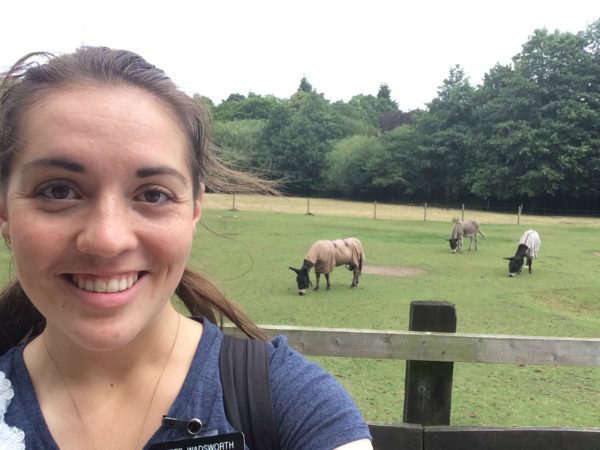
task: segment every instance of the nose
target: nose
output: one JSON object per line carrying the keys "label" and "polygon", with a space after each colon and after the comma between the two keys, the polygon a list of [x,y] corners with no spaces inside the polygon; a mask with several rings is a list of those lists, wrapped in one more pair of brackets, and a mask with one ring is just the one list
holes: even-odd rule
{"label": "nose", "polygon": [[134,224],[128,208],[126,202],[114,196],[106,196],[105,198],[101,198],[90,204],[81,224],[81,230],[76,239],[76,244],[79,251],[95,256],[108,257],[116,256],[125,251],[133,249],[137,246],[137,239]]}

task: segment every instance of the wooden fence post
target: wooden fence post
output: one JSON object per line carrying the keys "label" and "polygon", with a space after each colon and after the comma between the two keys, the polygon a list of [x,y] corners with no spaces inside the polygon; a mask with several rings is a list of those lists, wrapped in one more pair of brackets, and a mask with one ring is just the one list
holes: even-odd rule
{"label": "wooden fence post", "polygon": [[[403,422],[425,425],[450,425],[453,366],[453,362],[419,361],[407,360],[406,364],[405,387]],[[412,301],[410,307],[409,331],[456,332],[456,311],[453,304],[440,301]]]}
{"label": "wooden fence post", "polygon": [[236,208],[236,195],[234,192],[232,195],[232,209],[231,207],[230,211],[239,211]]}
{"label": "wooden fence post", "polygon": [[462,216],[461,214],[462,219],[461,219],[464,223],[464,218],[465,206],[463,202],[462,207]]}
{"label": "wooden fence post", "polygon": [[376,217],[377,213],[377,201],[374,201],[374,209],[373,218],[374,220],[378,217]]}
{"label": "wooden fence post", "polygon": [[520,218],[522,210],[523,204],[522,204],[518,206],[518,210],[517,223],[519,226],[520,222]]}
{"label": "wooden fence post", "polygon": [[312,215],[314,214],[310,212],[310,200],[307,196],[307,209],[305,215]]}
{"label": "wooden fence post", "polygon": [[426,220],[427,214],[427,202],[425,202],[424,205],[424,222],[426,222],[427,218]]}

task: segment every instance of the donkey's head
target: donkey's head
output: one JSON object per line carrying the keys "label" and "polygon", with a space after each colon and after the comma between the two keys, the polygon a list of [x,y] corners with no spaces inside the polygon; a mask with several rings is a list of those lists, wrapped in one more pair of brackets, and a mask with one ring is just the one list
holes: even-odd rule
{"label": "donkey's head", "polygon": [[288,268],[296,273],[296,279],[298,287],[298,295],[305,295],[306,291],[311,284],[308,272],[310,268],[304,267],[298,269],[291,267]]}
{"label": "donkey's head", "polygon": [[524,261],[524,257],[515,256],[511,256],[513,257],[505,257],[504,259],[509,261],[508,266],[509,271],[509,275],[510,277],[514,277],[515,276],[521,272]]}
{"label": "donkey's head", "polygon": [[451,239],[448,239],[452,253],[455,253],[457,249],[459,241],[459,239],[449,238]]}

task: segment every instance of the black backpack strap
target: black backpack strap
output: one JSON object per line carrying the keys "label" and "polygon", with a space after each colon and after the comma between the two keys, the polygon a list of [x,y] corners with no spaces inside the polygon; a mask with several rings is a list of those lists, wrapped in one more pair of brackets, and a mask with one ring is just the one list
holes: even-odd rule
{"label": "black backpack strap", "polygon": [[247,446],[253,450],[279,450],[279,439],[277,425],[273,408],[268,362],[267,343],[263,341],[240,338],[224,335],[220,355],[220,370],[225,410],[228,419],[235,428],[243,432]]}

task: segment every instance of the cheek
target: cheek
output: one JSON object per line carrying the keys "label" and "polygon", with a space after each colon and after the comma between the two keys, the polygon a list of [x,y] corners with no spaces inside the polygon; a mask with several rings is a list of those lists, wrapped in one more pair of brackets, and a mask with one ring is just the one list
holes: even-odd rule
{"label": "cheek", "polygon": [[[50,264],[64,245],[68,245],[68,239],[64,227],[52,227],[46,222],[36,219],[30,220],[18,220],[11,222],[10,227],[10,233],[12,245],[12,251],[18,273],[32,269],[38,266],[42,263]],[[21,217],[27,219],[28,215],[15,215],[15,217]]]}
{"label": "cheek", "polygon": [[145,234],[145,242],[155,256],[161,261],[168,264],[177,265],[185,265],[191,250],[193,238],[193,231],[192,226],[187,227],[177,226],[177,224],[170,225],[165,223],[163,226],[155,228],[151,231]]}

